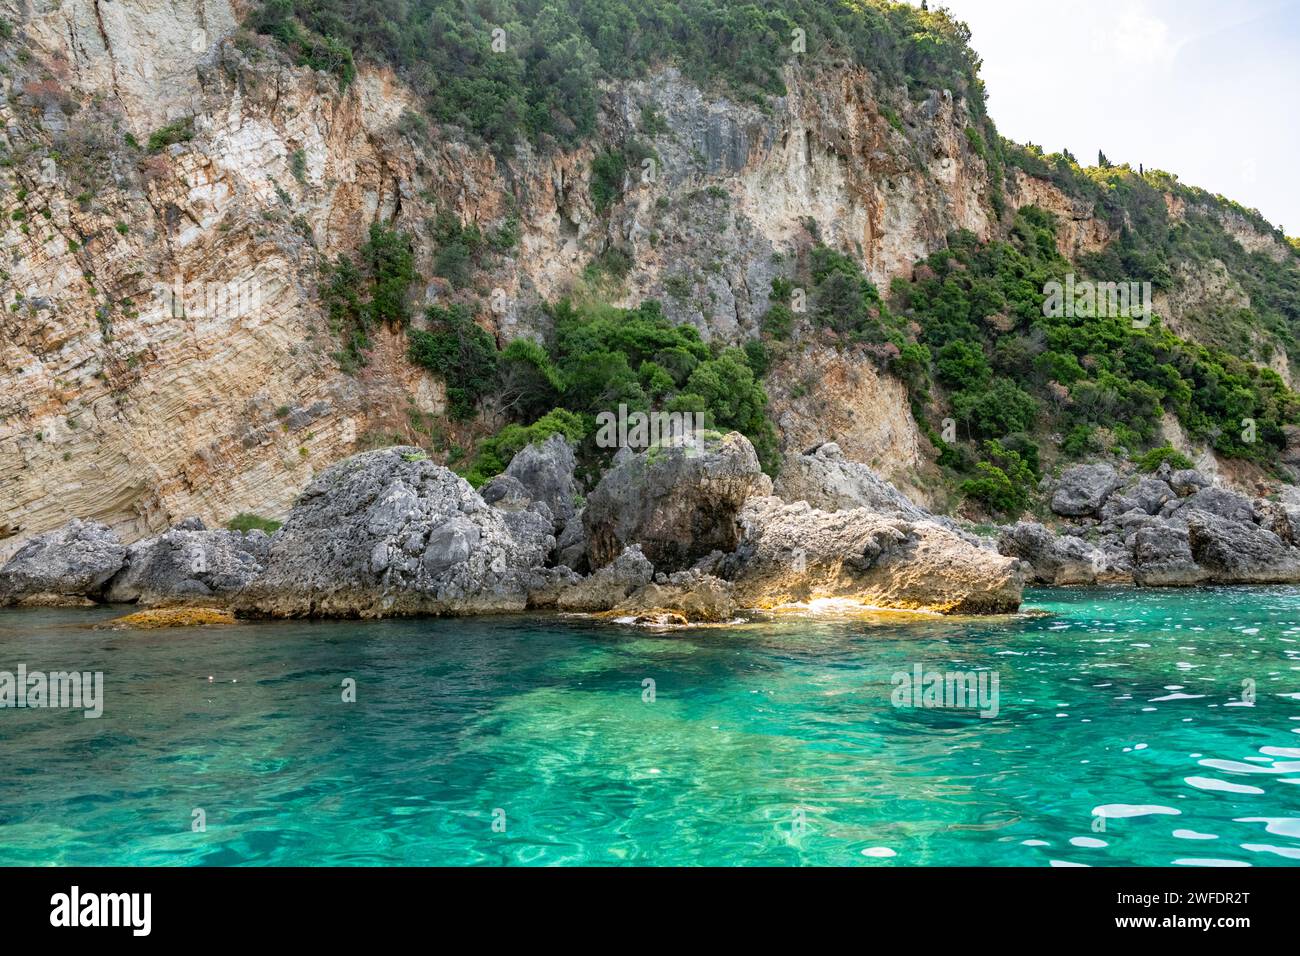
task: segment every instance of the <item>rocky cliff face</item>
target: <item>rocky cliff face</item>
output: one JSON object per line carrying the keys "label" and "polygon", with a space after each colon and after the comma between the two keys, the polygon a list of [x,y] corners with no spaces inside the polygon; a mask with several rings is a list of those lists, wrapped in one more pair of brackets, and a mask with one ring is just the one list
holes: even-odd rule
{"label": "rocky cliff face", "polygon": [[[624,305],[658,297],[670,317],[727,342],[754,334],[774,278],[817,236],[854,256],[882,289],[961,227],[985,238],[994,231],[989,174],[969,138],[966,107],[943,90],[915,102],[857,69],[788,73],[788,94],[762,109],[703,92],[671,69],[608,90],[599,120],[602,142],[644,141],[657,157],[651,168],[630,170],[618,202],[598,216],[590,175],[594,146],[545,153],[522,145],[506,158],[410,120],[419,106],[392,74],[366,67],[344,91],[334,77],[291,66],[269,42],[238,30],[239,10],[223,0],[0,1],[0,15],[17,28],[0,46],[0,197],[5,214],[0,226],[0,559],[32,535],[77,517],[105,522],[127,542],[158,533],[186,514],[216,525],[245,510],[279,518],[321,469],[357,450],[410,437],[413,419],[441,419],[446,407],[441,383],[406,363],[402,338],[379,333],[367,367],[344,375],[318,290],[320,259],[356,249],[373,221],[388,223],[413,235],[423,302],[465,301],[501,341],[543,330],[538,304],[570,292],[594,259],[612,248],[627,253],[632,268],[615,297]],[[892,379],[829,354],[774,369],[768,386],[787,453],[827,440],[918,492],[908,477],[927,465],[903,387]],[[486,229],[517,218],[520,242],[475,275],[472,289],[457,291],[433,275],[429,224],[440,210]],[[1035,203],[1063,215],[1062,241],[1072,255],[1100,248],[1112,233],[1048,184],[1021,176],[1006,186],[1012,204]]]}

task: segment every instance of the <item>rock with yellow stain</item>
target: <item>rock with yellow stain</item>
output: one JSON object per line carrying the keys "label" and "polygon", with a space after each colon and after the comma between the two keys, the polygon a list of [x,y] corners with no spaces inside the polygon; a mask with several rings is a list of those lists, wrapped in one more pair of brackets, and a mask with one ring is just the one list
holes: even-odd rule
{"label": "rock with yellow stain", "polygon": [[174,607],[140,611],[114,619],[100,626],[105,629],[149,629],[204,626],[218,624],[235,624],[236,620],[233,612],[227,609],[204,607]]}
{"label": "rock with yellow stain", "polygon": [[948,614],[984,614],[1013,612],[1020,606],[1024,577],[1017,561],[981,547],[934,522],[890,518],[862,508],[831,513],[817,510],[803,502],[788,504],[776,497],[750,498],[741,514],[741,543],[736,552],[722,559],[719,571],[733,582],[733,597],[740,606],[763,608],[828,599],[848,599],[877,608],[933,611]]}

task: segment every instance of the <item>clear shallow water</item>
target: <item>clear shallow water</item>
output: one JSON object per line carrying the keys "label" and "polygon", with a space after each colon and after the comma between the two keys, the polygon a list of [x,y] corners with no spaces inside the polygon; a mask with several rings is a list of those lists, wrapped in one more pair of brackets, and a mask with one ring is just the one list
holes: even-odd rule
{"label": "clear shallow water", "polygon": [[[1300,863],[1300,588],[1179,591],[1059,590],[1030,592],[1026,615],[987,620],[789,618],[727,630],[703,629],[665,635],[554,617],[354,623],[281,623],[186,631],[104,632],[86,627],[116,611],[0,611],[0,668],[103,670],[106,679],[104,717],[90,721],[73,711],[0,709],[0,864],[363,864],[1186,865],[1224,863],[1274,866]],[[997,670],[1001,712],[989,720],[968,711],[894,708],[891,675],[917,665],[944,670]],[[357,681],[357,703],[341,702],[341,681]],[[193,809],[206,810],[207,831],[191,832]],[[1242,701],[1244,680],[1255,681],[1255,705]],[[504,810],[505,832],[493,832],[493,810]],[[643,701],[645,678],[655,681],[655,701]],[[1098,833],[1093,810],[1111,813]]]}

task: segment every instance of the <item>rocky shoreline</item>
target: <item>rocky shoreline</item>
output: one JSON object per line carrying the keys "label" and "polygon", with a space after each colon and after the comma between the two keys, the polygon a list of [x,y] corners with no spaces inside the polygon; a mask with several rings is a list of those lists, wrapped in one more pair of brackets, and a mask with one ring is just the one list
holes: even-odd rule
{"label": "rocky shoreline", "polygon": [[749,441],[739,434],[705,433],[633,453],[623,449],[584,501],[580,492],[573,449],[559,435],[519,452],[506,470],[479,491],[413,446],[357,454],[326,470],[301,494],[276,534],[208,529],[190,518],[159,536],[126,546],[104,525],[78,520],[28,541],[0,571],[0,605],[133,604],[141,608],[214,607],[248,618],[372,618],[405,615],[471,615],[550,609],[661,624],[726,622],[740,611],[836,598],[881,608],[949,613],[1006,613],[1019,608],[1024,579],[1021,562],[917,507],[864,466],[844,460],[836,445],[825,444],[796,462],[784,490],[798,501],[776,497]]}
{"label": "rocky shoreline", "polygon": [[1071,466],[1045,490],[1051,492],[1051,510],[1063,520],[1058,531],[1036,522],[1020,522],[1003,530],[998,545],[1000,553],[1025,561],[1031,582],[1056,585],[1121,583],[1152,587],[1212,584],[1271,584],[1300,582],[1300,506],[1261,498],[1252,499],[1214,484],[1210,477],[1195,470],[1174,470],[1166,462],[1150,475],[1121,476],[1111,464],[1094,464]]}
{"label": "rocky shoreline", "polygon": [[745,609],[770,609],[834,598],[872,608],[994,615],[1018,610],[1025,582],[1056,585],[1115,583],[1155,586],[1300,582],[1300,507],[1235,494],[1196,471],[1157,470],[1153,475],[1123,477],[1109,464],[1075,465],[1045,487],[1061,527],[1026,521],[1004,527],[996,540],[973,535],[951,519],[926,513],[864,465],[846,460],[835,443],[825,444],[789,462],[776,486],[762,472],[752,445],[740,434],[705,433],[634,453],[623,449],[584,500],[573,450],[560,435],[528,447],[480,491],[412,446],[356,454],[325,471],[300,496],[277,532],[213,530],[190,518],[159,536],[126,546],[104,525],[78,520],[29,540],[0,571],[0,606],[129,604],[141,609],[214,608],[245,618],[373,618],[408,615],[475,615],[547,609],[657,625],[728,622]]}

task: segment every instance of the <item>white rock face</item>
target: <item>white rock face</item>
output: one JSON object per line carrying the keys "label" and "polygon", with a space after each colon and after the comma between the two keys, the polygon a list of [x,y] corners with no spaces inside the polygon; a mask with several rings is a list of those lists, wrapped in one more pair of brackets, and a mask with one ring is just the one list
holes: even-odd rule
{"label": "white rock face", "polygon": [[[122,107],[131,129],[139,137],[177,117],[194,115],[202,98],[196,67],[213,59],[217,46],[237,28],[236,16],[227,0],[170,0],[165,6],[154,0],[32,0],[27,18],[6,14],[10,22],[22,22],[26,32],[41,50],[68,63],[69,81],[85,89],[112,95]],[[0,4],[1,11],[12,4]]]}

